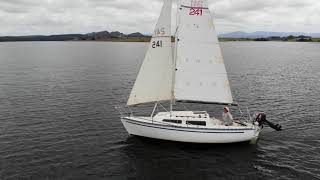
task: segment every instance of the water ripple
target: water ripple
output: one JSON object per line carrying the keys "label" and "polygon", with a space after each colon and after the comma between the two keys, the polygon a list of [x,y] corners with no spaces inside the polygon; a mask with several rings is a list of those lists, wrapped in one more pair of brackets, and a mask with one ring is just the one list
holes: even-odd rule
{"label": "water ripple", "polygon": [[[145,53],[147,43],[101,43],[91,42],[85,43],[63,42],[31,43],[0,43],[0,179],[157,179],[219,179],[319,179],[320,147],[319,117],[320,93],[320,62],[319,45],[314,43],[278,43],[230,42],[221,44],[234,96],[244,106],[248,106],[253,112],[265,111],[269,120],[283,125],[284,131],[278,132],[265,128],[257,145],[240,144],[230,145],[199,145],[159,141],[129,136],[122,126],[114,106],[125,104]],[[207,109],[211,115],[218,117],[221,115],[221,107],[204,105],[185,105],[176,107],[200,110]],[[139,108],[132,108],[135,114],[151,113],[152,105],[146,105]]]}

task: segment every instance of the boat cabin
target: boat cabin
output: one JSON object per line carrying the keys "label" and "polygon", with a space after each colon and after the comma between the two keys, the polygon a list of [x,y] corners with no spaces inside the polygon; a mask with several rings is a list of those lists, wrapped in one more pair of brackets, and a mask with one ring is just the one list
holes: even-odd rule
{"label": "boat cabin", "polygon": [[216,125],[223,125],[222,121],[213,117],[211,118],[209,114],[205,111],[174,111],[172,112],[160,112],[155,116],[153,117],[153,121],[160,123],[165,123],[170,125],[188,127],[210,127]]}

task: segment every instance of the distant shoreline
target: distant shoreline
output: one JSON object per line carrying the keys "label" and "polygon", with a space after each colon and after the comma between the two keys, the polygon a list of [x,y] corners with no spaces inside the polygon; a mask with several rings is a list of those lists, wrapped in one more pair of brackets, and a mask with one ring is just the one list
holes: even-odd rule
{"label": "distant shoreline", "polygon": [[100,31],[102,32],[94,32],[86,34],[71,34],[49,35],[44,35],[22,36],[0,36],[0,42],[9,42],[30,41],[102,41],[121,42],[143,42],[150,41],[151,37],[152,36],[147,36],[142,34],[138,32],[129,34],[124,34],[120,32],[116,31],[117,32]]}
{"label": "distant shoreline", "polygon": [[[20,40],[4,41],[0,41],[0,43],[11,42],[150,42],[151,40],[151,38],[147,38],[143,39],[139,38],[140,39],[119,39],[101,40],[24,40]],[[320,38],[312,38],[312,40],[304,41],[306,40],[299,40],[301,41],[293,40],[289,41],[273,40],[259,40],[243,38],[219,38],[219,42],[320,42]],[[175,40],[171,41],[174,42],[174,41]]]}
{"label": "distant shoreline", "polygon": [[[111,32],[105,31],[100,32],[95,32],[84,34],[71,34],[49,35],[42,35],[20,36],[0,36],[0,42],[24,42],[37,41],[35,42],[44,41],[72,41],[83,42],[88,41],[93,42],[91,41],[106,42],[151,42],[151,35],[145,35],[141,33],[137,32],[129,34],[125,34],[118,31]],[[313,37],[310,35],[295,35],[297,36],[291,35],[287,36],[279,35],[275,35],[278,33],[269,33],[270,37],[266,36],[250,36],[238,37],[231,33],[229,38],[226,34],[221,36],[219,39],[220,42],[241,41],[267,41],[290,42],[320,42],[320,37],[317,36],[317,34],[311,34],[316,36],[317,38]],[[172,36],[172,42],[174,42],[174,38]],[[305,32],[300,34],[306,34]]]}
{"label": "distant shoreline", "polygon": [[300,38],[296,37],[297,38],[291,38],[291,39],[286,37],[272,38],[274,37],[269,37],[267,38],[219,38],[219,41],[222,42],[226,42],[243,41],[247,41],[264,42],[269,42],[267,41],[276,42],[320,42],[320,38],[311,38],[313,37],[303,38],[305,37]]}

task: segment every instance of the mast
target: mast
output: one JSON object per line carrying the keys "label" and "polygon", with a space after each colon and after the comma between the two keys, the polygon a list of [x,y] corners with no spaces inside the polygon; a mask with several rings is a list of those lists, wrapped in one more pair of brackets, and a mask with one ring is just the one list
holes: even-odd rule
{"label": "mast", "polygon": [[176,0],[177,11],[176,12],[176,28],[174,36],[175,40],[173,56],[173,60],[172,77],[172,85],[170,106],[170,113],[172,113],[173,109],[173,105],[175,102],[174,90],[175,82],[176,67],[177,51],[178,38],[179,22],[179,16],[180,0]]}

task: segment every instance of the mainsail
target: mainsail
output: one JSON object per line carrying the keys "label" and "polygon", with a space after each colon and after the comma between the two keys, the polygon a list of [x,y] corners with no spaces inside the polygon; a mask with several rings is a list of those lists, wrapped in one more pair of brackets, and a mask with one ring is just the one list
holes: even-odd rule
{"label": "mainsail", "polygon": [[152,37],[150,45],[134,85],[127,103],[127,105],[134,105],[151,102],[155,102],[169,100],[172,98],[172,88],[173,66],[172,48],[171,37],[171,20],[172,0],[165,0],[159,19]]}
{"label": "mainsail", "polygon": [[192,102],[215,103],[233,104],[233,100],[225,66],[215,29],[208,5],[206,0],[180,0],[180,4],[178,4],[178,25],[176,65],[174,93],[176,101]]}

